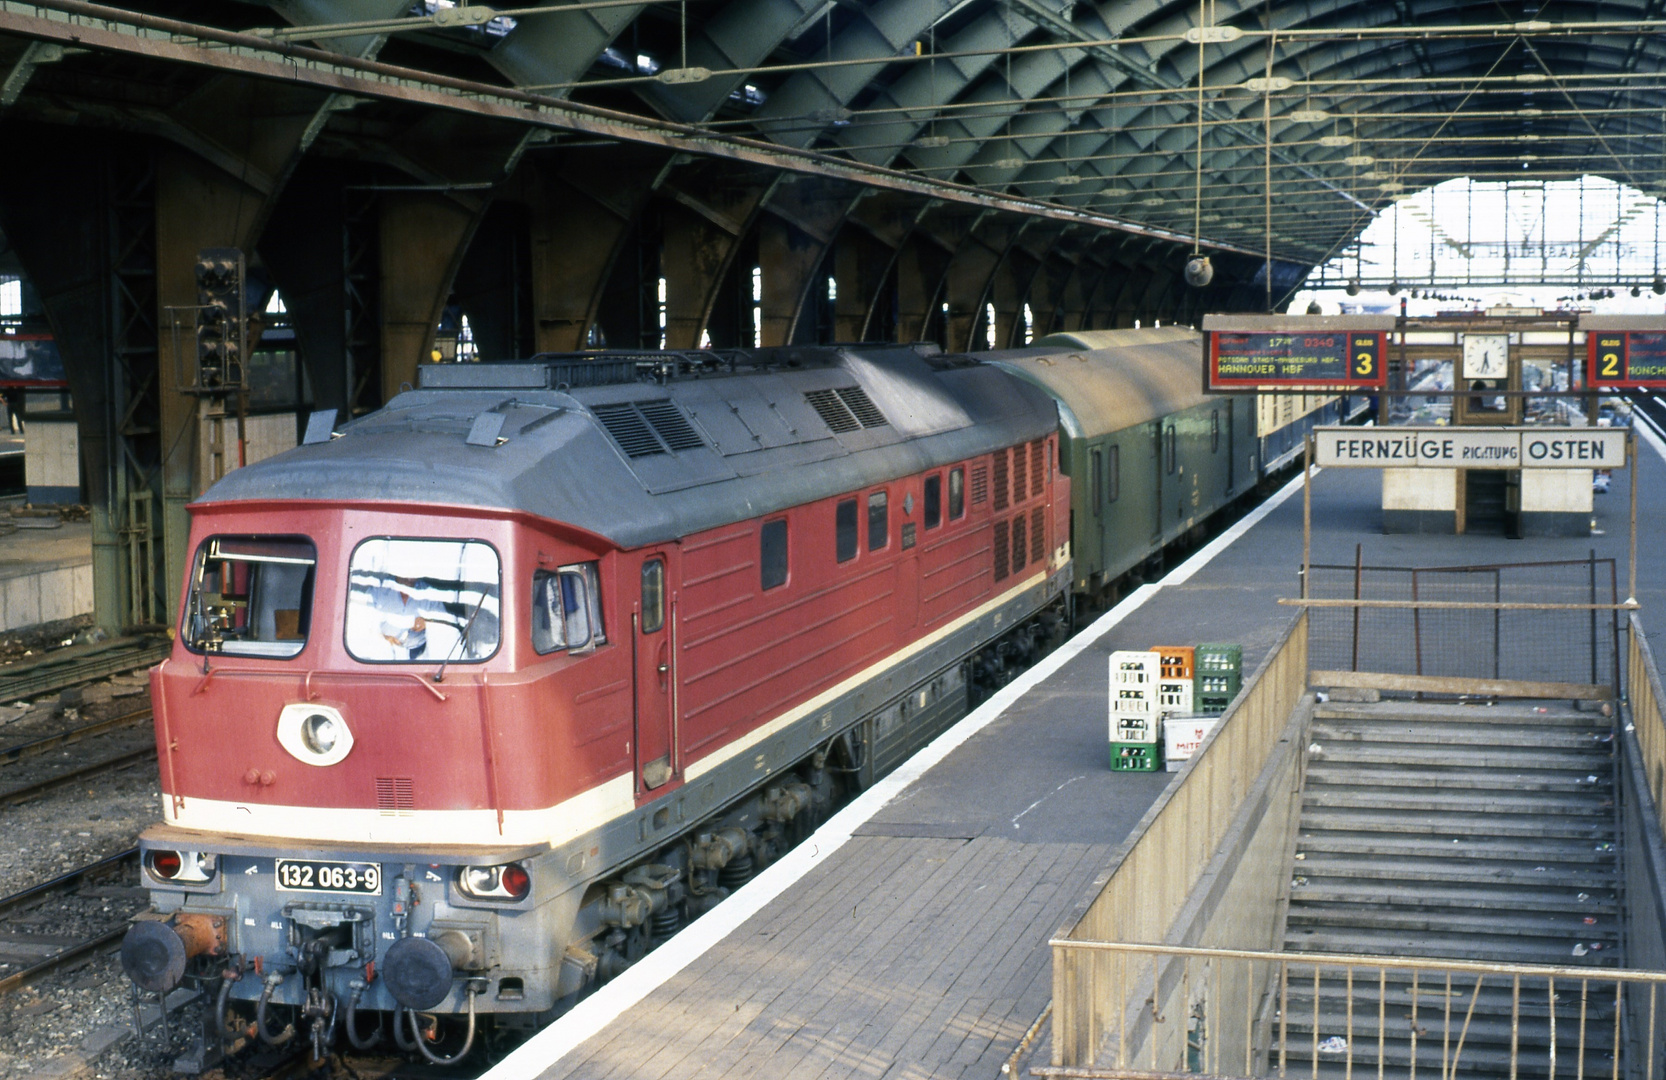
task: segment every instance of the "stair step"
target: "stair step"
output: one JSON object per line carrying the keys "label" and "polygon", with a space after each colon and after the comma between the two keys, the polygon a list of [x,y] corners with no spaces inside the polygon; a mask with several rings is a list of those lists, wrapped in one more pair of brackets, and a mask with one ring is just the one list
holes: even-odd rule
{"label": "stair step", "polygon": [[[1432,1030],[1429,1036],[1419,1036],[1415,1054],[1419,1073],[1434,1079],[1445,1076],[1456,1058],[1454,1078],[1472,1077],[1502,1080],[1512,1075],[1509,1042],[1478,1044],[1465,1039],[1460,1048],[1456,1030],[1448,1043]],[[1556,1070],[1557,1077],[1601,1079],[1610,1076],[1614,1059],[1610,1047],[1587,1044],[1584,1055],[1579,1054],[1577,1038],[1565,1041],[1558,1035]],[[1314,1042],[1310,1031],[1290,1034],[1286,1065],[1288,1076],[1305,1080],[1313,1075]],[[1514,1074],[1518,1079],[1550,1076],[1548,1037],[1544,1043],[1520,1042]],[[1364,1042],[1357,1034],[1351,1048],[1352,1076],[1360,1080],[1376,1076],[1379,1049],[1374,1035]],[[1381,1056],[1385,1071],[1405,1076],[1413,1056],[1410,1039],[1384,1042]],[[1321,1049],[1318,1055],[1318,1076],[1327,1080],[1345,1078],[1350,1055],[1345,1051],[1329,1052]],[[1279,1052],[1276,1025],[1269,1060],[1269,1075],[1276,1075]],[[1345,1038],[1342,1032],[1321,1032],[1320,1045],[1329,1037]]]}
{"label": "stair step", "polygon": [[1358,955],[1473,960],[1485,962],[1557,965],[1575,967],[1617,967],[1620,961],[1620,949],[1606,947],[1577,957],[1571,950],[1577,939],[1563,941],[1553,946],[1538,940],[1472,934],[1406,933],[1352,929],[1285,934],[1285,950],[1307,953],[1323,952]]}
{"label": "stair step", "polygon": [[[1549,1013],[1545,979],[1524,980],[1518,1001],[1510,977],[1483,977],[1478,994],[1472,976],[1464,972],[1452,975],[1451,1010],[1459,1018],[1470,1011],[1472,1002],[1476,1016],[1508,1016],[1514,1007],[1522,1018],[1546,1019]],[[1390,968],[1384,974],[1382,1009],[1387,1017],[1407,1018],[1413,1013],[1410,971]],[[1441,1017],[1446,1003],[1445,973],[1424,971],[1417,979],[1417,1015]],[[1378,1011],[1378,972],[1374,969],[1356,969],[1354,978],[1355,1018],[1366,1017],[1374,1021]],[[1584,1006],[1588,1020],[1602,1019],[1611,1027],[1614,1010],[1614,982],[1594,979],[1585,990]],[[1311,973],[1307,970],[1292,970],[1286,1001],[1293,1020],[1312,1016]],[[1341,1014],[1346,991],[1345,980],[1322,967],[1321,1008]],[[1558,1024],[1577,1025],[1581,993],[1580,984],[1563,982],[1558,992]]]}
{"label": "stair step", "polygon": [[1611,770],[1612,758],[1608,744],[1596,744],[1568,747],[1506,746],[1493,745],[1464,747],[1423,742],[1365,742],[1313,737],[1308,750],[1308,764],[1344,764],[1396,766],[1412,769],[1441,768],[1471,768],[1507,771],[1566,771],[1579,775],[1594,773],[1601,775]]}
{"label": "stair step", "polygon": [[1502,791],[1482,792],[1448,792],[1399,788],[1366,788],[1336,785],[1324,785],[1305,789],[1303,807],[1358,807],[1385,810],[1429,810],[1451,814],[1460,813],[1495,815],[1542,815],[1567,818],[1595,819],[1612,825],[1615,810],[1607,798],[1539,792],[1507,794]]}
{"label": "stair step", "polygon": [[[1462,1035],[1464,1051],[1508,1049],[1513,1032],[1509,1009],[1496,1013],[1467,1015],[1467,999],[1461,1009],[1455,1004],[1449,1022],[1441,1010],[1418,1008],[1417,1017],[1419,1052],[1431,1048],[1437,1054],[1447,1038],[1454,1050]],[[1356,1002],[1351,1038],[1356,1062],[1366,1053],[1374,1063],[1377,1057],[1378,1019],[1375,1002]],[[1409,1061],[1411,1027],[1410,1010],[1386,1013],[1383,1034],[1384,1060]],[[1292,998],[1289,1003],[1289,1020],[1284,1029],[1293,1053],[1298,1049],[1311,1059],[1313,1023],[1311,1000],[1299,1002]],[[1541,1055],[1550,1045],[1549,1015],[1521,1016],[1517,1035],[1520,1047],[1536,1049]],[[1575,1055],[1579,1044],[1579,1016],[1577,1008],[1558,1010],[1556,1036],[1559,1054]],[[1588,1014],[1585,1031],[1586,1053],[1606,1053],[1613,1045],[1612,1014],[1599,1019]],[[1339,1007],[1332,1009],[1322,1006],[1318,1026],[1321,1041],[1330,1036],[1349,1036],[1348,1017]],[[1279,1025],[1274,1021],[1270,1035],[1275,1051],[1279,1041]]]}
{"label": "stair step", "polygon": [[[1507,938],[1603,942],[1606,948],[1618,947],[1622,930],[1614,917],[1544,912],[1530,915],[1519,913],[1505,921],[1494,914],[1468,914],[1460,910],[1404,910],[1366,902],[1313,901],[1303,896],[1299,903],[1293,898],[1288,913],[1287,934],[1316,927],[1347,927],[1386,932],[1460,934]],[[1596,918],[1595,924],[1585,925],[1583,918]]]}
{"label": "stair step", "polygon": [[1588,915],[1602,919],[1615,917],[1620,910],[1615,887],[1585,891],[1586,900],[1578,901],[1579,890],[1569,887],[1482,886],[1446,881],[1420,883],[1413,887],[1388,885],[1379,881],[1365,882],[1353,879],[1309,878],[1306,884],[1294,892],[1291,902],[1312,903],[1348,903],[1363,895],[1383,904],[1402,909],[1458,909],[1522,912],[1577,912],[1581,918]]}
{"label": "stair step", "polygon": [[1314,855],[1294,864],[1292,880],[1300,878],[1310,882],[1327,880],[1335,884],[1341,879],[1349,880],[1362,888],[1387,887],[1389,883],[1426,882],[1457,884],[1473,888],[1493,885],[1564,888],[1589,893],[1601,889],[1614,890],[1620,882],[1616,871],[1610,866],[1581,867],[1547,862],[1529,867],[1524,864],[1505,863],[1472,866],[1459,875],[1451,866],[1420,859],[1385,856],[1366,856],[1354,857]]}
{"label": "stair step", "polygon": [[1559,863],[1616,862],[1618,852],[1599,850],[1599,843],[1583,838],[1551,837],[1530,838],[1516,837],[1458,837],[1415,835],[1411,836],[1366,832],[1315,831],[1297,837],[1297,853],[1310,857],[1320,854],[1355,855],[1396,855],[1427,859],[1459,860],[1478,857],[1494,860],[1514,860],[1537,865],[1545,859]]}
{"label": "stair step", "polygon": [[1386,815],[1369,806],[1306,806],[1298,825],[1302,831],[1344,831],[1404,834],[1422,833],[1444,837],[1487,836],[1582,838],[1598,843],[1613,842],[1613,812],[1580,816],[1545,817],[1519,814],[1485,815],[1405,811]]}
{"label": "stair step", "polygon": [[1601,726],[1546,725],[1535,729],[1530,743],[1523,744],[1519,729],[1491,723],[1439,722],[1381,720],[1315,721],[1310,727],[1310,740],[1323,746],[1345,743],[1375,743],[1436,748],[1468,747],[1518,752],[1524,759],[1542,751],[1584,751],[1596,748],[1606,750],[1613,745],[1613,728],[1607,721]]}
{"label": "stair step", "polygon": [[1611,763],[1605,760],[1600,769],[1587,772],[1576,769],[1521,769],[1513,771],[1462,766],[1427,767],[1414,770],[1398,766],[1343,762],[1314,757],[1307,766],[1306,779],[1308,785],[1342,784],[1369,787],[1417,789],[1576,793],[1583,795],[1593,792],[1611,793],[1613,786]]}
{"label": "stair step", "polygon": [[1510,728],[1529,726],[1568,726],[1607,727],[1614,721],[1596,712],[1570,708],[1566,701],[1533,702],[1529,701],[1494,704],[1455,705],[1451,703],[1392,700],[1376,702],[1346,702],[1331,700],[1317,705],[1314,714],[1315,720],[1411,721],[1432,722],[1488,723]]}

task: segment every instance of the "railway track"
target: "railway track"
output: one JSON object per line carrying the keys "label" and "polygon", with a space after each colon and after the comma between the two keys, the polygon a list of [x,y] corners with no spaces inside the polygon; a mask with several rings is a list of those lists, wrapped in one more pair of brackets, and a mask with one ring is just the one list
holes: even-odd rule
{"label": "railway track", "polygon": [[6,994],[118,941],[127,928],[129,918],[147,905],[147,893],[138,883],[138,849],[131,848],[68,872],[56,878],[0,898],[0,994]]}
{"label": "railway track", "polygon": [[149,667],[165,657],[172,645],[165,636],[145,635],[119,638],[85,645],[75,645],[54,649],[40,657],[0,667],[0,701],[13,701],[45,696],[113,675]]}
{"label": "railway track", "polygon": [[[0,766],[17,766],[20,774],[15,782],[0,787],[0,808],[26,802],[91,777],[155,759],[155,745],[148,731],[133,731],[150,720],[152,713],[149,706],[44,736],[0,750]],[[73,744],[98,741],[109,743],[109,750],[92,760],[62,768],[49,768],[40,758],[53,751]]]}

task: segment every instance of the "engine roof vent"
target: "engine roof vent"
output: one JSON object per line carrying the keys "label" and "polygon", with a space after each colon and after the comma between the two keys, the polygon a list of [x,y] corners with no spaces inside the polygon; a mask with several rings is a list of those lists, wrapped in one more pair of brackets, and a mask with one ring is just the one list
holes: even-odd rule
{"label": "engine roof vent", "polygon": [[674,404],[668,400],[594,405],[593,410],[598,419],[628,457],[635,458],[699,448],[705,445],[704,440]]}
{"label": "engine roof vent", "polygon": [[808,391],[804,394],[807,401],[835,434],[847,433],[869,428],[888,426],[888,421],[859,385],[839,388]]}

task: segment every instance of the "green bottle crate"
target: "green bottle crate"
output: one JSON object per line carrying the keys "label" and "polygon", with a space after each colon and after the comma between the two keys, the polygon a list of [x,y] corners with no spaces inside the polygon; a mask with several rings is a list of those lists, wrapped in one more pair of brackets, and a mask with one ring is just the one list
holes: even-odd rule
{"label": "green bottle crate", "polygon": [[1110,766],[1113,771],[1125,771],[1154,772],[1160,770],[1162,763],[1162,742],[1148,743],[1135,743],[1113,742],[1110,745]]}

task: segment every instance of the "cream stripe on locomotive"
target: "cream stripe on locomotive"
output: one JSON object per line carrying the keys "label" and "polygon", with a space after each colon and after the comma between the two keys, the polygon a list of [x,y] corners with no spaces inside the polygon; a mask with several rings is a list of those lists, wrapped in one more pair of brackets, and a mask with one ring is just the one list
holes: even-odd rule
{"label": "cream stripe on locomotive", "polygon": [[[490,845],[544,843],[558,847],[600,824],[634,811],[633,776],[628,772],[543,810],[504,810],[502,832],[498,833],[497,810],[412,810],[393,816],[375,808],[325,808],[276,804],[246,804],[187,796],[180,800],[184,809],[176,813],[174,797],[163,794],[165,824],[185,829],[302,841],[312,840],[367,844],[439,844]],[[1041,572],[771,721],[685,766],[685,779],[689,782],[743,753],[899,663],[904,661],[1047,580],[1047,572]]]}

